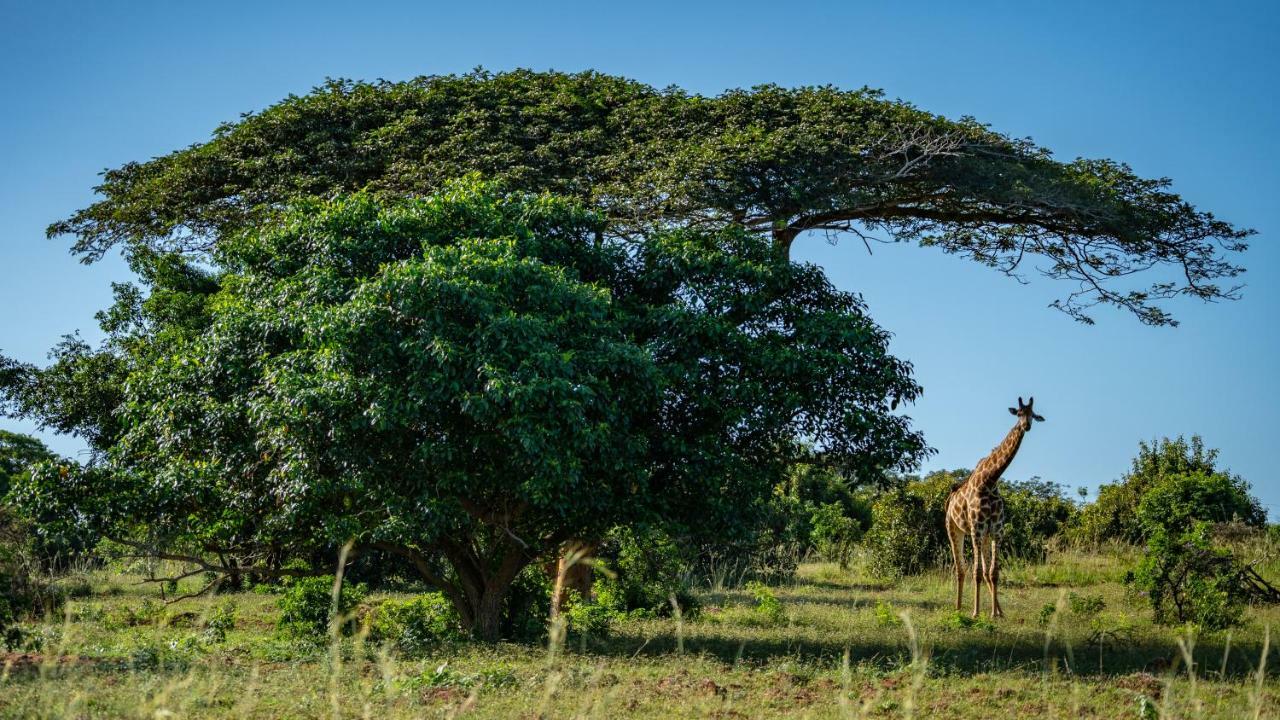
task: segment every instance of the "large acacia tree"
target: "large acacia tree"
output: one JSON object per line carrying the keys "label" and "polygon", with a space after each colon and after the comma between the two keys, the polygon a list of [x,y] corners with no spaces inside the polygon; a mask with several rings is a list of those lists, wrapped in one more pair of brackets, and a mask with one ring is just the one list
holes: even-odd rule
{"label": "large acacia tree", "polygon": [[600,74],[519,71],[424,77],[403,83],[334,81],[218,128],[211,140],[161,157],[108,170],[98,190],[104,199],[49,227],[50,235],[71,234],[76,252],[89,262],[119,243],[208,253],[225,237],[296,195],[324,196],[363,189],[398,196],[431,194],[448,181],[474,171],[501,180],[508,188],[573,197],[605,213],[605,233],[634,237],[655,226],[743,226],[769,235],[784,254],[802,232],[813,230],[928,244],[1013,274],[1037,271],[1068,282],[1069,292],[1055,305],[1081,321],[1098,302],[1126,308],[1147,324],[1174,324],[1159,301],[1182,296],[1211,300],[1234,297],[1240,268],[1231,258],[1251,232],[1214,218],[1170,191],[1168,179],[1145,179],[1110,159],[1061,162],[1029,140],[1010,138],[971,119],[949,120],[867,89],[757,87],[707,97]]}
{"label": "large acacia tree", "polygon": [[[507,194],[471,180],[421,200],[380,201],[369,195],[294,203],[276,217],[217,245],[218,289],[204,297],[203,322],[155,322],[122,345],[131,357],[116,418],[122,430],[100,467],[73,474],[50,467],[19,487],[18,500],[45,514],[84,519],[105,535],[160,555],[225,572],[280,572],[270,558],[348,542],[402,556],[453,601],[465,623],[483,638],[497,638],[503,601],[518,573],[572,537],[599,537],[613,525],[638,521],[700,524],[728,535],[753,523],[752,514],[808,440],[830,460],[867,474],[912,467],[924,451],[922,439],[889,406],[918,396],[909,366],[887,354],[887,335],[869,319],[858,297],[833,289],[818,269],[781,259],[766,239],[745,229],[665,230],[631,243],[601,237],[602,218],[562,199]],[[145,318],[146,307],[113,314]]]}

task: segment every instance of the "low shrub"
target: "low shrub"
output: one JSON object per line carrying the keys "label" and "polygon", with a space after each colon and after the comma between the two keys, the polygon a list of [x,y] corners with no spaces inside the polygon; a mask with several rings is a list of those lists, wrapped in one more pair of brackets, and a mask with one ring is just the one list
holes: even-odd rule
{"label": "low shrub", "polygon": [[234,600],[227,599],[214,608],[206,617],[203,624],[203,632],[200,639],[204,644],[220,644],[226,640],[227,633],[235,628],[237,613],[237,607]]}
{"label": "low shrub", "polygon": [[35,569],[30,553],[30,537],[25,525],[15,518],[4,508],[0,506],[0,645],[14,650],[23,646],[26,635],[19,626],[20,621],[54,612],[63,603],[63,596],[41,579]]}
{"label": "low shrub", "polygon": [[584,600],[575,592],[570,591],[565,610],[568,633],[576,635],[600,638],[608,637],[613,621],[621,615],[620,611],[599,600]]}
{"label": "low shrub", "polygon": [[810,515],[811,538],[814,548],[823,559],[839,563],[841,568],[847,568],[857,543],[861,538],[863,529],[859,521],[845,514],[845,509],[841,504],[832,502],[820,505]]}
{"label": "low shrub", "polygon": [[896,609],[889,603],[881,599],[877,601],[873,611],[877,620],[877,624],[883,627],[899,627],[903,625],[904,621]]}
{"label": "low shrub", "polygon": [[340,632],[351,632],[353,611],[365,598],[367,591],[364,585],[343,583],[338,594],[336,607],[337,613],[334,617],[333,576],[318,576],[298,579],[291,583],[278,598],[277,604],[281,612],[276,626],[283,632],[302,638],[321,639],[329,635],[332,621],[338,623]]}
{"label": "low shrub", "polygon": [[754,610],[761,619],[770,624],[777,624],[785,621],[785,613],[781,602],[771,588],[759,582],[753,581],[747,584],[746,589],[750,592],[756,603]]}
{"label": "low shrub", "polygon": [[962,630],[980,629],[989,632],[994,632],[996,628],[995,624],[985,616],[974,617],[970,614],[960,611],[954,611],[944,616],[941,624],[945,629]]}
{"label": "low shrub", "polygon": [[1068,606],[1073,614],[1085,617],[1092,617],[1097,615],[1105,609],[1106,605],[1105,601],[1100,595],[1080,595],[1073,592],[1068,595]]}
{"label": "low shrub", "polygon": [[923,498],[904,489],[896,489],[881,494],[872,505],[873,524],[864,537],[864,543],[868,549],[868,566],[872,573],[881,577],[894,578],[918,573],[935,564],[941,549],[933,527],[941,527],[942,515],[934,509],[927,507]]}
{"label": "low shrub", "polygon": [[421,656],[443,642],[461,639],[463,633],[458,615],[452,604],[440,593],[428,593],[406,600],[386,600],[374,607],[368,618],[370,641],[391,643],[400,653],[412,657]]}
{"label": "low shrub", "polygon": [[648,526],[618,527],[609,533],[598,554],[598,558],[610,571],[597,573],[594,589],[596,602],[604,607],[619,611],[657,616],[668,616],[672,614],[671,598],[675,598],[683,615],[687,617],[698,614],[699,603],[686,581],[693,564],[681,547],[670,535],[660,529]]}
{"label": "low shrub", "polygon": [[1191,623],[1207,630],[1225,629],[1240,624],[1248,592],[1241,581],[1242,568],[1230,552],[1214,546],[1207,522],[1194,523],[1191,530],[1178,535],[1161,527],[1153,531],[1148,542],[1148,551],[1127,581],[1147,596],[1157,623]]}

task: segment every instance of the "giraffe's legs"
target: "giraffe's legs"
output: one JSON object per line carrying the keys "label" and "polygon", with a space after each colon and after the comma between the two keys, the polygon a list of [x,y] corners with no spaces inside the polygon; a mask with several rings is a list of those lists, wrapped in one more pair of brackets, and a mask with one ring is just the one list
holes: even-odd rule
{"label": "giraffe's legs", "polygon": [[998,598],[999,567],[998,560],[998,538],[992,537],[990,543],[990,553],[987,565],[987,582],[992,601],[992,609],[991,618],[1003,617],[1003,612],[1000,606]]}
{"label": "giraffe's legs", "polygon": [[961,608],[964,581],[966,571],[964,553],[964,535],[958,528],[948,523],[947,527],[954,567],[956,592],[955,608],[958,612]]}
{"label": "giraffe's legs", "polygon": [[972,617],[977,618],[980,612],[981,599],[981,588],[982,578],[984,574],[984,555],[980,541],[976,532],[971,535],[974,558],[974,601]]}

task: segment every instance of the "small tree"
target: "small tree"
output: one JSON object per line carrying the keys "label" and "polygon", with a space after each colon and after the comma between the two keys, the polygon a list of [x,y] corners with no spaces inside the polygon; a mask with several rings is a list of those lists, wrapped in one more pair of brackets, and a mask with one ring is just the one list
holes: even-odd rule
{"label": "small tree", "polygon": [[1128,581],[1148,596],[1157,623],[1190,622],[1208,630],[1221,630],[1238,624],[1249,596],[1249,586],[1244,577],[1245,570],[1229,551],[1214,546],[1207,522],[1199,521],[1181,532],[1159,526],[1151,533],[1146,552]]}

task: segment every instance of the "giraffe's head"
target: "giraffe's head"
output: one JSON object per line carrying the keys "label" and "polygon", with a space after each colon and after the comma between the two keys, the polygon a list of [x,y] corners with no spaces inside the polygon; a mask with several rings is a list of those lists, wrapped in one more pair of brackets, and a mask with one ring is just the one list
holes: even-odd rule
{"label": "giraffe's head", "polygon": [[1009,412],[1018,417],[1022,428],[1024,432],[1029,431],[1036,420],[1042,422],[1046,419],[1033,411],[1034,397],[1030,397],[1025,405],[1019,395],[1017,408],[1010,407]]}

